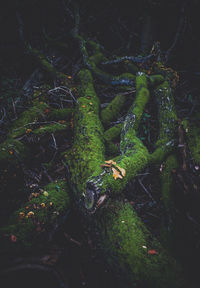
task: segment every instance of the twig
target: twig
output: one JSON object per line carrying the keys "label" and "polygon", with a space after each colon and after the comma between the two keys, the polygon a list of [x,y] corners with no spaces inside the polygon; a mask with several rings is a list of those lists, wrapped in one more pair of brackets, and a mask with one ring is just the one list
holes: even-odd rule
{"label": "twig", "polygon": [[83,245],[78,241],[69,236],[65,231],[64,234],[65,238],[71,242],[73,242],[74,243],[80,247]]}
{"label": "twig", "polygon": [[155,201],[150,193],[143,184],[141,180],[139,178],[138,181],[141,186],[146,193],[149,197],[150,199],[151,197],[151,200]]}
{"label": "twig", "polygon": [[64,92],[70,95],[73,100],[77,103],[78,103],[77,99],[74,97],[71,91],[68,87],[64,86],[58,86],[60,87],[55,87],[55,88],[48,91],[48,93],[54,95],[55,97],[55,93],[52,92],[56,92],[59,91],[59,90]]}
{"label": "twig", "polygon": [[15,118],[12,120],[16,120],[17,118],[17,116],[15,104],[13,98],[11,96],[12,102],[13,110]]}
{"label": "twig", "polygon": [[57,146],[55,137],[53,133],[51,135],[53,139],[55,151],[56,150],[58,149]]}
{"label": "twig", "polygon": [[102,62],[101,64],[105,65],[110,64],[115,64],[120,63],[124,61],[128,61],[126,60],[136,63],[144,63],[146,62],[154,56],[155,55],[151,54],[150,55],[143,57],[126,56],[116,59],[110,61]]}

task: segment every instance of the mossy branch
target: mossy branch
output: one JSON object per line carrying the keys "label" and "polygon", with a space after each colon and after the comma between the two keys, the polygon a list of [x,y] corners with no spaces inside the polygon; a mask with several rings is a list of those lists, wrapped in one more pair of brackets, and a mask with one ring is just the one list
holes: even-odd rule
{"label": "mossy branch", "polygon": [[[49,184],[42,189],[40,189],[36,192],[31,193],[30,196],[29,201],[25,203],[20,209],[13,213],[9,220],[8,224],[0,229],[0,241],[5,244],[5,247],[11,248],[30,247],[33,245],[41,245],[41,240],[42,238],[47,240],[49,235],[53,229],[55,225],[58,225],[61,220],[61,218],[66,217],[69,212],[70,206],[70,200],[69,193],[67,185],[65,181],[57,181]],[[12,234],[14,236],[16,241],[11,238]]]}
{"label": "mossy branch", "polygon": [[124,122],[123,127],[121,133],[121,137],[120,148],[121,154],[116,160],[117,165],[121,168],[125,169],[126,173],[125,177],[121,179],[114,179],[113,174],[111,168],[107,169],[102,169],[100,175],[93,175],[88,179],[84,202],[85,204],[85,208],[90,212],[94,212],[98,207],[99,200],[103,195],[107,197],[112,194],[122,193],[123,190],[128,182],[140,172],[148,163],[149,158],[149,154],[147,149],[136,135],[144,108],[147,103],[149,99],[149,92],[147,88],[147,78],[144,73],[136,77],[136,97],[132,105]]}

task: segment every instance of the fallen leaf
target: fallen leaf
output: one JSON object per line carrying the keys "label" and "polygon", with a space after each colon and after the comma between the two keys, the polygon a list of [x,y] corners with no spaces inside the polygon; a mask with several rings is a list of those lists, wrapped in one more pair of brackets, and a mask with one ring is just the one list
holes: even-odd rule
{"label": "fallen leaf", "polygon": [[152,249],[150,250],[148,250],[148,254],[153,255],[159,254],[158,253],[156,250]]}
{"label": "fallen leaf", "polygon": [[111,167],[111,165],[109,164],[100,164],[100,167]]}
{"label": "fallen leaf", "polygon": [[118,178],[122,179],[123,178],[119,171],[114,168],[112,168],[113,174],[113,178],[116,180]]}
{"label": "fallen leaf", "polygon": [[124,177],[126,173],[125,169],[120,167],[117,165],[116,166],[120,171],[122,176]]}
{"label": "fallen leaf", "polygon": [[10,239],[12,242],[16,242],[17,241],[17,237],[16,236],[12,234],[10,237]]}
{"label": "fallen leaf", "polygon": [[112,159],[110,160],[105,161],[105,163],[111,164],[112,166],[112,164],[116,165],[116,161],[115,163]]}
{"label": "fallen leaf", "polygon": [[46,110],[45,108],[45,114],[48,114],[50,111],[51,110],[47,108]]}

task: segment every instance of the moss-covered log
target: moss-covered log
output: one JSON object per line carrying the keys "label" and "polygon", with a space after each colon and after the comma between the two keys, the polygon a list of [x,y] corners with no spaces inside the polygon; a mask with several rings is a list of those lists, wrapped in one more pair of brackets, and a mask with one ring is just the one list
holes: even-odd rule
{"label": "moss-covered log", "polygon": [[62,80],[62,82],[66,84],[70,87],[71,86],[68,79],[67,80],[67,75],[59,71],[52,65],[49,62],[46,58],[41,52],[36,49],[32,48],[29,44],[26,45],[27,49],[32,56],[36,59],[38,63],[42,68],[42,69],[54,78],[58,78],[58,79]]}
{"label": "moss-covered log", "polygon": [[12,214],[6,226],[2,227],[0,230],[0,240],[4,247],[18,248],[23,247],[30,247],[33,245],[41,245],[41,239],[46,240],[48,239],[48,237],[60,222],[66,217],[69,212],[70,206],[70,200],[68,187],[65,181],[57,181],[49,184],[41,189],[34,190],[30,195],[28,201],[24,203],[22,207]]}
{"label": "moss-covered log", "polygon": [[98,210],[93,219],[96,230],[95,231],[98,236],[97,243],[107,260],[108,265],[118,273],[118,275],[124,275],[125,277],[123,287],[143,287],[172,288],[185,287],[181,270],[178,263],[172,258],[168,254],[159,243],[157,239],[152,236],[138,217],[130,204],[118,201],[110,200],[102,209]]}
{"label": "moss-covered log", "polygon": [[[200,165],[200,128],[199,126],[194,124],[195,123],[189,123],[189,121],[188,120],[184,120],[183,119],[182,124],[185,130],[188,146],[189,149],[192,155],[192,157],[194,161],[194,163]],[[197,115],[195,115],[195,119],[199,119],[200,113],[197,113]]]}
{"label": "moss-covered log", "polygon": [[[147,77],[143,73],[136,77],[136,97],[132,105],[124,122],[123,128],[121,132],[121,138],[120,147],[121,155],[115,159],[114,163],[109,167],[102,168],[101,173],[97,176],[98,175],[93,175],[88,179],[87,184],[87,188],[85,196],[85,205],[88,211],[95,211],[100,198],[104,195],[109,195],[113,194],[122,193],[122,191],[130,180],[138,174],[141,170],[145,168],[148,163],[149,159],[149,154],[147,148],[143,144],[136,134],[143,112],[144,108],[147,103],[149,99],[149,91],[147,88]],[[125,169],[125,175],[120,175],[122,174],[117,172],[120,168]],[[119,174],[117,178],[115,178],[115,173]],[[90,200],[92,202],[89,204]]]}
{"label": "moss-covered log", "polygon": [[178,163],[177,158],[175,154],[172,154],[168,156],[166,160],[163,164],[163,168],[160,175],[161,185],[161,197],[163,204],[164,207],[161,231],[161,240],[162,242],[167,248],[172,249],[173,243],[174,224],[175,218],[175,202],[174,204],[175,195],[173,195],[174,190],[174,186],[173,171],[174,170],[178,168]]}
{"label": "moss-covered log", "polygon": [[[98,117],[98,99],[95,93],[91,75],[89,71],[83,70],[80,75],[82,86],[82,94],[79,100],[79,105],[75,114],[76,126],[74,144],[72,148],[71,155],[67,155],[67,163],[70,169],[73,189],[77,201],[78,208],[83,214],[87,229],[94,232],[93,240],[104,254],[109,265],[113,268],[126,275],[127,283],[127,287],[133,287],[139,285],[138,287],[167,287],[182,287],[182,278],[178,264],[163,249],[157,240],[152,237],[134,211],[131,205],[118,201],[108,200],[106,204],[94,214],[85,214],[82,205],[82,196],[84,196],[87,182],[87,195],[85,199],[85,205],[88,210],[92,211],[105,200],[105,194],[96,201],[94,192],[90,187],[91,178],[87,181],[88,177],[93,173],[93,185],[96,178],[96,185],[102,186],[98,179],[107,181],[106,184],[110,188],[112,184],[117,191],[121,191],[127,182],[122,183],[123,179],[114,180],[113,175],[100,167],[104,160],[103,130]],[[136,164],[143,168],[147,162],[148,156],[148,152],[141,142],[136,136],[134,128],[138,127],[142,112],[140,109],[143,109],[149,98],[149,93],[147,87],[147,80],[145,75],[140,75],[137,80],[138,86],[136,99],[126,119],[130,119],[131,114],[134,121],[124,124],[122,143],[127,136],[127,142],[133,146],[129,147],[124,144],[122,146],[122,155],[120,161],[121,167],[126,167],[129,180],[136,172],[137,168]],[[102,178],[98,178],[100,173]],[[129,149],[132,150],[129,154]],[[92,105],[89,104],[91,100]]]}
{"label": "moss-covered log", "polygon": [[74,143],[70,153],[66,153],[65,157],[70,167],[71,175],[71,180],[73,188],[76,192],[75,193],[78,200],[81,196],[85,190],[86,182],[88,175],[92,175],[94,172],[98,175],[101,171],[100,164],[104,162],[104,154],[105,150],[104,145],[104,140],[103,127],[99,118],[99,100],[94,89],[92,76],[90,70],[81,70],[79,74],[81,82],[80,91],[80,95],[74,117]]}
{"label": "moss-covered log", "polygon": [[22,135],[26,135],[32,131],[32,125],[41,119],[45,119],[45,110],[48,109],[48,105],[43,102],[39,102],[38,96],[39,90],[34,95],[36,98],[33,102],[32,106],[21,114],[18,119],[14,121],[14,123],[10,126],[9,130],[9,134],[7,136],[6,140],[0,144],[0,164],[1,168],[0,169],[2,175],[3,173],[5,179],[5,173],[9,174],[9,167],[14,167],[18,166],[23,161],[28,161],[28,149],[26,145],[21,141]]}
{"label": "moss-covered log", "polygon": [[118,147],[112,142],[115,140],[120,137],[121,130],[123,126],[123,124],[121,123],[118,124],[106,130],[104,134],[105,143],[106,153],[107,156],[111,156],[119,154],[119,147]]}
{"label": "moss-covered log", "polygon": [[170,153],[175,148],[176,140],[176,134],[178,125],[176,111],[174,101],[174,97],[173,90],[168,81],[165,80],[162,84],[155,88],[154,92],[154,96],[157,103],[158,110],[159,130],[159,134],[158,139],[155,145],[156,147],[155,151],[151,155],[151,162],[156,163],[161,163],[168,153]]}
{"label": "moss-covered log", "polygon": [[123,107],[126,101],[126,96],[123,94],[119,94],[114,97],[114,98],[108,105],[108,106],[101,111],[101,117],[102,123],[106,126],[112,121],[116,120],[119,117],[121,110]]}

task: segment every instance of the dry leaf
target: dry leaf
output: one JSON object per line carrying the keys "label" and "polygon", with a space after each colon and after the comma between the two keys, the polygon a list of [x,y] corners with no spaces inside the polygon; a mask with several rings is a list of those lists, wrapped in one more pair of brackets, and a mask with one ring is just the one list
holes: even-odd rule
{"label": "dry leaf", "polygon": [[12,242],[16,242],[17,241],[17,237],[16,236],[12,234],[11,236],[10,234],[10,239]]}
{"label": "dry leaf", "polygon": [[152,249],[153,250],[148,250],[148,254],[153,255],[159,254],[158,253],[156,250]]}
{"label": "dry leaf", "polygon": [[123,178],[119,171],[114,168],[112,168],[113,174],[114,179],[116,180],[118,178],[122,179]]}
{"label": "dry leaf", "polygon": [[112,159],[104,162],[109,164],[113,165],[112,164],[116,165],[116,161],[115,163]]}
{"label": "dry leaf", "polygon": [[124,177],[126,173],[125,169],[120,167],[117,165],[116,166],[120,171],[122,176]]}

